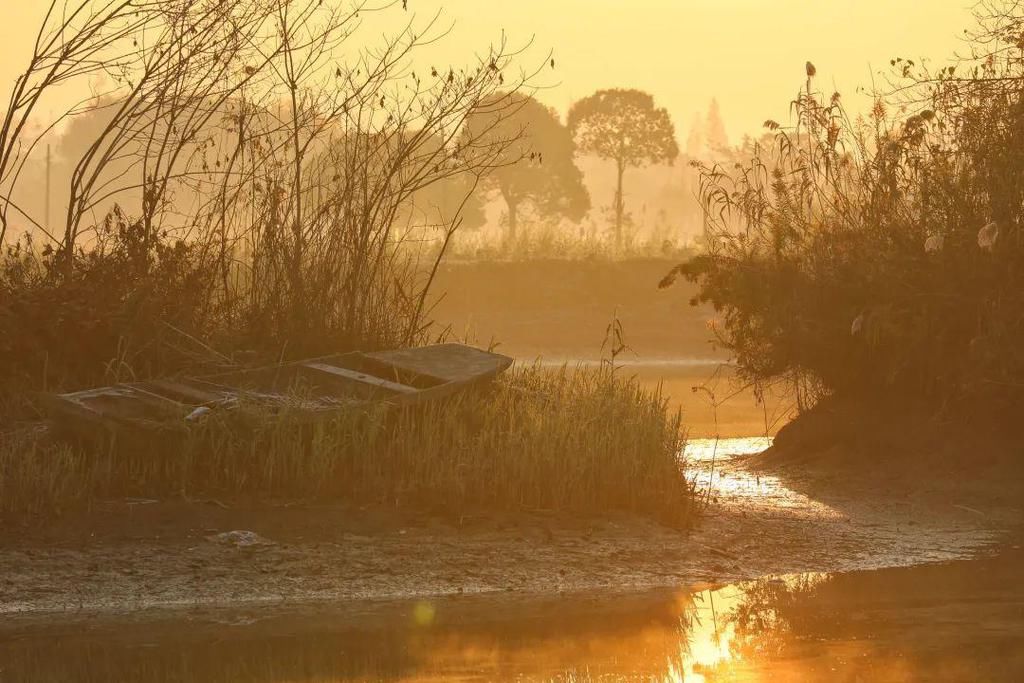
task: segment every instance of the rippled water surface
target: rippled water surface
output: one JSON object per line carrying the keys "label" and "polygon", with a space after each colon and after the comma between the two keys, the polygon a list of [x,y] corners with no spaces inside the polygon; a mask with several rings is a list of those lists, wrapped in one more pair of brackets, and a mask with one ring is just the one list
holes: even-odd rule
{"label": "rippled water surface", "polygon": [[695,483],[695,490],[700,494],[708,492],[718,501],[727,501],[731,504],[747,505],[754,504],[762,508],[771,508],[790,517],[811,517],[818,520],[842,517],[841,513],[822,502],[788,487],[776,476],[753,473],[742,468],[730,467],[732,461],[738,457],[759,453],[771,446],[772,439],[767,437],[750,437],[752,438],[694,439],[688,442],[685,451],[689,479]]}

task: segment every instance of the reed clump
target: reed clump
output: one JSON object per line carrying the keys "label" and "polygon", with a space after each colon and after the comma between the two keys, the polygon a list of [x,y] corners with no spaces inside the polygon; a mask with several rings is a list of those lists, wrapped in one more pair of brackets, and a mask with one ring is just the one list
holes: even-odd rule
{"label": "reed clump", "polygon": [[94,500],[115,497],[301,497],[465,514],[474,511],[535,511],[597,513],[613,510],[637,512],[679,524],[690,516],[688,484],[683,474],[681,457],[683,441],[680,414],[668,411],[665,398],[608,368],[550,369],[525,367],[511,370],[492,385],[471,390],[444,401],[400,410],[383,407],[340,411],[330,420],[301,426],[285,412],[249,423],[243,430],[230,415],[211,418],[165,450],[149,445],[112,444],[107,448],[76,449],[63,445],[40,446],[37,441],[6,442],[0,448],[0,513],[54,512],[87,506]]}

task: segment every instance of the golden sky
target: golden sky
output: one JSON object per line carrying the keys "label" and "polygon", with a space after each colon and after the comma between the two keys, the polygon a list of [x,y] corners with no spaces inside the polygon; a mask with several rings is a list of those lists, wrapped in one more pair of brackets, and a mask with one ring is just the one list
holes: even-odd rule
{"label": "golden sky", "polygon": [[[537,63],[551,48],[555,56],[557,69],[544,71],[545,82],[553,87],[542,92],[540,98],[564,112],[572,101],[603,87],[634,87],[647,90],[672,113],[680,140],[684,142],[694,113],[705,111],[712,96],[718,98],[726,125],[734,140],[745,132],[757,132],[765,119],[786,120],[790,100],[802,82],[805,61],[812,60],[818,68],[820,87],[831,90],[833,85],[856,105],[856,86],[870,86],[873,74],[883,70],[892,56],[946,58],[962,46],[960,35],[971,23],[970,0],[409,0],[408,14],[396,6],[385,21],[397,26],[412,14],[424,21],[443,8],[445,20],[456,24],[444,44],[423,57],[429,61],[463,63],[504,32],[515,42],[533,41],[534,49],[527,59]],[[34,28],[48,0],[0,0],[5,7],[0,25],[0,82],[7,88],[31,44]],[[358,39],[372,44],[384,28],[379,17],[368,24]]]}

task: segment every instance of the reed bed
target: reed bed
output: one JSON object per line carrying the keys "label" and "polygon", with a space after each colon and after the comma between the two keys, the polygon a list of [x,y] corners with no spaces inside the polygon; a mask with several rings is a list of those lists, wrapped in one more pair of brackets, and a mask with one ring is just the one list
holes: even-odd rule
{"label": "reed bed", "polygon": [[88,506],[98,499],[132,496],[149,497],[287,498],[324,499],[462,514],[475,511],[534,511],[596,513],[613,510],[637,512],[678,524],[688,519],[690,492],[683,474],[681,415],[667,410],[666,398],[607,368],[546,369],[532,366],[515,368],[493,384],[436,403],[403,410],[374,409],[342,412],[328,422],[299,426],[285,413],[257,421],[254,431],[239,428],[237,419],[212,418],[171,447],[114,444],[101,448],[74,448],[63,445],[41,445],[38,439],[9,439],[0,446],[0,513],[57,513]]}

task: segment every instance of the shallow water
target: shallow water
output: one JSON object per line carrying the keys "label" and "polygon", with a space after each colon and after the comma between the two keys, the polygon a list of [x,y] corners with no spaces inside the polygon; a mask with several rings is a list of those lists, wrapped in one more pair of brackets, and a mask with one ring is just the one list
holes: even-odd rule
{"label": "shallow water", "polygon": [[[782,681],[894,682],[927,681],[1024,681],[1024,553],[1011,542],[1000,557],[878,570],[789,574],[721,586],[635,592],[596,591],[583,595],[486,594],[429,600],[360,602],[321,608],[273,607],[227,611],[197,610],[170,618],[156,611],[117,619],[68,616],[65,624],[0,621],[0,682],[211,681],[262,683],[349,681],[691,681],[695,683]],[[685,452],[696,490],[745,516],[769,518],[771,530],[790,529],[790,535],[804,537],[842,570],[974,556],[985,537],[970,526],[953,535],[916,526],[913,537],[887,532],[888,508],[849,545],[858,552],[841,553],[859,511],[840,501],[826,502],[790,487],[777,477],[754,474],[734,465],[737,457],[764,450],[770,438],[690,439]],[[722,537],[713,541],[746,561],[759,539],[742,538],[753,546],[724,546]],[[824,529],[841,547],[832,547],[809,534]],[[688,393],[693,378],[682,372],[674,381]]]}
{"label": "shallow water", "polygon": [[1024,680],[1024,589],[1019,580],[1024,558],[1018,550],[993,559],[835,575],[807,574],[774,577],[705,590],[533,598],[478,596],[409,603],[360,604],[337,610],[273,615],[267,613],[195,614],[184,620],[113,625],[108,621],[22,632],[0,641],[0,681],[231,681],[246,682],[402,680],[523,681],[1015,681]]}
{"label": "shallow water", "polygon": [[708,495],[717,502],[747,507],[771,508],[790,517],[809,517],[817,520],[838,519],[842,517],[842,513],[822,502],[789,487],[777,476],[755,474],[744,469],[730,466],[736,458],[760,453],[772,445],[772,437],[741,437],[720,439],[690,439],[684,449],[688,477],[698,495]]}

